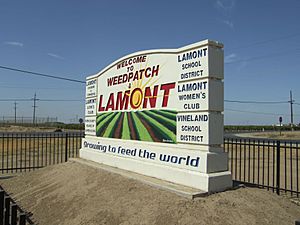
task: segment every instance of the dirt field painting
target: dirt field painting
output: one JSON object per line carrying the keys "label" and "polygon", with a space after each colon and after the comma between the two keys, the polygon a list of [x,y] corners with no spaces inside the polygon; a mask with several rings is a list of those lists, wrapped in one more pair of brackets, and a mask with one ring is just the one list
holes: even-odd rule
{"label": "dirt field painting", "polygon": [[144,110],[146,111],[128,112],[114,112],[102,113],[97,116],[97,126],[96,130],[99,137],[104,137],[134,140],[148,141],[152,142],[161,142],[176,143],[176,116],[177,112],[170,110]]}

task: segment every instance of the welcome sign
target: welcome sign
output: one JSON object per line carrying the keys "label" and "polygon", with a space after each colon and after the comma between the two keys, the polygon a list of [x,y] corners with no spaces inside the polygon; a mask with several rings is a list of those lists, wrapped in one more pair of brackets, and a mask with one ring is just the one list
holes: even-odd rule
{"label": "welcome sign", "polygon": [[[223,190],[230,180],[230,175],[227,171],[227,157],[220,147],[223,141],[223,66],[223,44],[206,40],[179,49],[171,50],[152,50],[135,53],[124,57],[111,64],[99,73],[87,78],[86,89],[86,104],[85,137],[81,151],[81,157],[98,162],[148,175],[208,191]],[[195,181],[191,182],[181,181],[182,178],[176,177],[174,169],[183,174],[193,171],[192,177],[202,177],[203,182]],[[226,184],[218,187],[209,180],[217,182],[221,179],[226,180]],[[209,173],[214,174],[214,178],[209,178]],[[217,165],[212,165],[214,160]]]}

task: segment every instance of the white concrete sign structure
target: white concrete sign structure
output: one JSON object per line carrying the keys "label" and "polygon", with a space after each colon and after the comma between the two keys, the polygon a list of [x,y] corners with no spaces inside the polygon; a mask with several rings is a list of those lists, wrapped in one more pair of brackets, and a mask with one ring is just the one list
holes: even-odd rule
{"label": "white concrete sign structure", "polygon": [[221,147],[223,141],[224,79],[224,68],[223,45],[213,41],[205,40],[200,42],[177,49],[164,49],[143,51],[128,55],[116,61],[95,75],[87,77],[86,90],[86,104],[85,135],[80,152],[80,157],[86,159],[165,180],[210,192],[221,191],[232,186],[231,175],[227,167],[227,155]]}

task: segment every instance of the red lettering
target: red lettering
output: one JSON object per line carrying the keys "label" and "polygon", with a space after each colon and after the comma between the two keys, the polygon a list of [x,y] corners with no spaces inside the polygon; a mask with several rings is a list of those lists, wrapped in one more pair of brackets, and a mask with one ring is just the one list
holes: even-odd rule
{"label": "red lettering", "polygon": [[130,81],[133,77],[133,72],[130,72],[129,75],[128,82],[130,82]]}
{"label": "red lettering", "polygon": [[152,78],[154,76],[158,76],[159,69],[159,65],[157,65],[155,69],[155,66],[153,66],[152,71]]}
{"label": "red lettering", "polygon": [[116,85],[117,83],[117,76],[113,77],[113,85]]}
{"label": "red lettering", "polygon": [[103,96],[104,95],[100,95],[99,100],[99,104],[98,111],[100,112],[105,110],[106,109],[102,106]]}
{"label": "red lettering", "polygon": [[168,103],[169,96],[170,90],[171,89],[175,88],[175,81],[174,83],[170,83],[161,85],[160,91],[161,90],[165,91],[164,92],[163,98],[162,107],[167,107]]}
{"label": "red lettering", "polygon": [[138,72],[140,72],[140,76],[139,79],[142,79],[143,71],[144,73],[145,69],[142,69]]}
{"label": "red lettering", "polygon": [[[150,69],[152,68],[148,67],[145,72],[145,77],[147,78],[151,76],[150,72],[152,70]],[[148,74],[148,72],[149,72],[149,73]]]}
{"label": "red lettering", "polygon": [[111,93],[109,97],[109,98],[105,111],[108,111],[110,108],[113,112],[115,110],[114,103],[114,93]]}
{"label": "red lettering", "polygon": [[127,110],[128,108],[128,103],[130,92],[130,90],[126,90],[123,96],[123,92],[121,91],[117,93],[116,108],[116,110],[123,110],[123,109]]}
{"label": "red lettering", "polygon": [[158,85],[156,85],[153,90],[153,94],[151,96],[151,91],[150,87],[146,87],[145,92],[144,100],[143,104],[143,108],[147,108],[147,103],[149,99],[150,107],[151,108],[155,108],[156,104],[158,88]]}
{"label": "red lettering", "polygon": [[136,63],[140,63],[141,61],[142,56],[141,58],[141,56],[136,58]]}
{"label": "red lettering", "polygon": [[117,65],[117,69],[119,69],[123,67],[131,65],[137,63],[146,62],[146,57],[145,55],[143,56],[137,56],[133,58],[128,59],[123,61],[118,64]]}
{"label": "red lettering", "polygon": [[119,75],[118,78],[118,84],[123,83],[122,80],[122,76],[124,75]]}
{"label": "red lettering", "polygon": [[133,81],[138,80],[139,79],[138,75],[138,71],[136,71],[134,77],[133,76]]}
{"label": "red lettering", "polygon": [[113,84],[113,78],[109,78],[107,79],[108,85],[108,86],[112,86]]}
{"label": "red lettering", "polygon": [[122,83],[123,83],[127,82],[128,76],[128,74],[124,74]]}

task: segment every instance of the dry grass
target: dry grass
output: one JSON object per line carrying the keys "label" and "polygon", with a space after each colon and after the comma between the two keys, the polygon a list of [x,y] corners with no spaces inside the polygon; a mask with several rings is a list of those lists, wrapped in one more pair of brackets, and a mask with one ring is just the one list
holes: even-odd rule
{"label": "dry grass", "polygon": [[1,125],[0,128],[0,132],[52,132],[57,128],[53,127],[33,127],[25,126],[7,125]]}
{"label": "dry grass", "polygon": [[[65,161],[65,156],[67,154],[69,159],[69,157],[77,157],[79,149],[81,145],[81,139],[79,136],[78,138],[71,136],[68,137],[68,139],[60,134],[52,134],[51,136],[47,135],[40,136],[38,137],[22,135],[23,136],[18,136],[0,137],[0,171],[2,168],[2,172],[14,172],[27,170],[31,170],[35,167],[41,167],[54,164],[60,163]],[[66,144],[67,146],[67,153],[66,151]]]}
{"label": "dry grass", "polygon": [[272,139],[287,140],[300,140],[300,131],[285,131],[281,132],[281,135],[280,132],[263,132],[251,134],[253,136],[259,138],[268,138]]}
{"label": "dry grass", "polygon": [[[225,149],[229,157],[229,169],[232,173],[233,179],[246,182],[258,184],[265,186],[276,186],[277,153],[276,150],[277,149],[276,142],[262,142],[258,143],[257,140],[255,143],[246,141],[247,142],[237,142],[225,144]],[[286,189],[297,191],[300,191],[300,153],[299,151],[300,145],[292,143],[281,143],[280,148],[280,187]]]}

